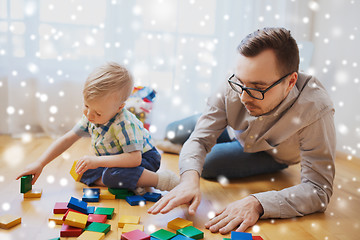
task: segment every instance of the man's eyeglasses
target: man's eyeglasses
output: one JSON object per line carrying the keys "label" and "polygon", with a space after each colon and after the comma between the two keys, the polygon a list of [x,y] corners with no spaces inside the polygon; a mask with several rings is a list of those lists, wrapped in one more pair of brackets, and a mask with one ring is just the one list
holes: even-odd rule
{"label": "man's eyeglasses", "polygon": [[240,81],[240,80],[236,78],[235,74],[232,75],[228,80],[228,82],[233,90],[241,94],[242,94],[244,90],[249,96],[259,100],[263,100],[264,98],[264,94],[272,88],[280,83],[287,77],[293,73],[290,73],[282,77],[267,88],[263,90],[261,90],[253,88],[245,87],[240,84],[231,80],[234,78],[235,78]]}

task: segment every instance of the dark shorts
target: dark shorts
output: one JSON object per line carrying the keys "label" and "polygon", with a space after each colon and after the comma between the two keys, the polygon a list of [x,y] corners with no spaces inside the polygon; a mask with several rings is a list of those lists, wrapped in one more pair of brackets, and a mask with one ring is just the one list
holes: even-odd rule
{"label": "dark shorts", "polygon": [[114,188],[126,188],[132,190],[136,188],[139,179],[145,169],[155,172],[159,169],[161,156],[155,147],[150,150],[142,154],[142,162],[140,166],[132,168],[108,168],[100,167],[96,169],[90,169],[85,172],[82,177],[80,181],[86,185],[91,186],[95,181],[101,177],[103,182],[107,187]]}

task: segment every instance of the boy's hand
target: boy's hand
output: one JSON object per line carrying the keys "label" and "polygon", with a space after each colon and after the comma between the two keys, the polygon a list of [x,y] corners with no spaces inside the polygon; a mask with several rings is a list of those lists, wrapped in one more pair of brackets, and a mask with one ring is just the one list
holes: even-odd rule
{"label": "boy's hand", "polygon": [[35,162],[30,164],[26,167],[26,168],[21,174],[17,176],[16,180],[17,180],[23,176],[29,175],[33,175],[32,184],[33,186],[40,175],[42,171],[43,167],[39,162]]}
{"label": "boy's hand", "polygon": [[78,174],[82,174],[89,169],[94,169],[98,167],[98,157],[94,156],[84,156],[80,158],[80,159],[77,163],[75,168],[75,172]]}

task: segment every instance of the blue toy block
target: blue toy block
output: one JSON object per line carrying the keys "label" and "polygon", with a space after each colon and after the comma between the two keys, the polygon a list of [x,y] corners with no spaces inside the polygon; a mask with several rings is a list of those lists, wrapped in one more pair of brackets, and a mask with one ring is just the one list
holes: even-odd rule
{"label": "blue toy block", "polygon": [[146,203],[146,199],[145,198],[141,196],[136,195],[134,196],[128,196],[127,195],[126,200],[131,206],[140,205],[138,204],[142,201],[144,201],[144,203]]}
{"label": "blue toy block", "polygon": [[252,239],[252,235],[251,233],[239,232],[232,231],[231,234],[231,239],[234,240],[252,240],[253,238]]}
{"label": "blue toy block", "polygon": [[170,239],[172,240],[195,240],[192,238],[190,238],[180,234],[179,234],[174,237]]}
{"label": "blue toy block", "polygon": [[98,188],[84,188],[83,191],[84,194],[82,198],[82,201],[89,202],[99,202],[100,193],[100,189]]}
{"label": "blue toy block", "polygon": [[148,201],[155,202],[157,202],[162,196],[162,195],[158,193],[148,192],[142,196]]}
{"label": "blue toy block", "polygon": [[88,206],[87,209],[87,214],[94,214],[95,210],[95,206]]}
{"label": "blue toy block", "polygon": [[67,206],[67,207],[80,212],[86,214],[87,214],[87,203],[76,198],[72,197],[71,198]]}

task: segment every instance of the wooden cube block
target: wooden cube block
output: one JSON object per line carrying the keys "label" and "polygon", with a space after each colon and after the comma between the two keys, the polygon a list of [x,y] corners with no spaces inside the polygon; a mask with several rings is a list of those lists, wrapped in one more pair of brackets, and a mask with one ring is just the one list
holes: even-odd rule
{"label": "wooden cube block", "polygon": [[68,209],[64,215],[63,214],[63,219],[62,219],[64,222],[69,212],[74,212],[83,214],[80,212],[72,209]]}
{"label": "wooden cube block", "polygon": [[126,201],[132,206],[138,205],[141,203],[139,202],[143,202],[146,203],[146,199],[145,198],[141,196],[136,195],[134,196],[128,196],[126,197]]}
{"label": "wooden cube block", "polygon": [[126,197],[136,195],[133,192],[127,189],[115,188],[108,188],[108,191],[113,194],[114,194],[116,199],[126,199]]}
{"label": "wooden cube block", "polygon": [[262,240],[264,239],[260,236],[252,236],[252,240]]}
{"label": "wooden cube block", "polygon": [[87,214],[94,214],[95,210],[95,206],[88,206],[87,209]]}
{"label": "wooden cube block", "polygon": [[1,216],[0,217],[0,228],[5,229],[9,229],[21,223],[21,217],[19,217],[12,215],[3,215]]}
{"label": "wooden cube block", "polygon": [[87,205],[89,205],[85,202],[73,197],[71,197],[71,198],[67,206],[67,207],[83,213],[86,214],[87,214]]}
{"label": "wooden cube block", "polygon": [[31,190],[32,188],[32,182],[33,176],[31,175],[25,175],[27,176],[22,176],[20,182],[21,186],[20,184],[20,191],[21,193],[25,193]]}
{"label": "wooden cube block", "polygon": [[82,229],[86,227],[86,225],[88,217],[86,214],[79,213],[71,211],[69,211],[64,222],[64,224],[68,225],[73,227],[82,228]]}
{"label": "wooden cube block", "polygon": [[95,214],[99,214],[108,216],[107,217],[107,219],[112,219],[113,214],[114,212],[114,208],[101,207],[97,207],[94,213]]}
{"label": "wooden cube block", "polygon": [[83,230],[84,229],[69,226],[65,224],[63,224],[61,229],[60,232],[60,237],[76,237],[80,236]]}
{"label": "wooden cube block", "polygon": [[93,214],[89,214],[88,217],[88,223],[97,222],[101,223],[105,223],[107,220],[107,215]]}
{"label": "wooden cube block", "polygon": [[176,230],[177,234],[180,234],[193,239],[203,239],[204,237],[204,233],[198,229],[192,226],[190,226]]}
{"label": "wooden cube block", "polygon": [[150,240],[150,235],[147,234],[139,230],[135,230],[130,232],[124,233],[121,235],[121,240]]}
{"label": "wooden cube block", "polygon": [[118,227],[120,228],[124,227],[125,224],[138,224],[140,221],[140,216],[133,216],[127,215],[123,215],[119,217]]}
{"label": "wooden cube block", "polygon": [[111,226],[110,224],[95,222],[92,223],[88,226],[85,228],[85,232],[86,231],[101,232],[105,234],[106,234],[111,230]]}
{"label": "wooden cube block", "polygon": [[130,232],[134,230],[137,230],[144,231],[144,225],[136,224],[124,224],[122,231],[122,233]]}
{"label": "wooden cube block", "polygon": [[161,194],[152,192],[148,192],[142,196],[148,201],[157,202],[162,196]]}
{"label": "wooden cube block", "polygon": [[193,222],[189,221],[185,219],[179,218],[177,218],[169,222],[168,223],[167,227],[170,229],[175,230],[175,231],[181,228],[183,228],[189,226],[193,226]]}
{"label": "wooden cube block", "polygon": [[101,240],[105,238],[105,234],[100,232],[86,231],[85,231],[76,239],[79,240]]}
{"label": "wooden cube block", "polygon": [[231,239],[234,240],[252,240],[252,235],[251,233],[241,232],[232,231],[231,234]]}
{"label": "wooden cube block", "polygon": [[82,176],[82,174],[80,175],[76,173],[75,169],[77,162],[78,161],[74,161],[74,162],[70,171],[71,176],[73,177],[75,181],[80,181],[80,180]]}
{"label": "wooden cube block", "polygon": [[100,189],[100,199],[102,200],[106,199],[108,200],[115,199],[115,195],[111,193],[110,193],[108,189]]}
{"label": "wooden cube block", "polygon": [[162,229],[159,230],[151,234],[150,235],[150,236],[160,240],[168,240],[174,237],[175,235],[176,237],[176,234],[172,232]]}
{"label": "wooden cube block", "polygon": [[63,220],[64,214],[53,214],[50,218],[49,216],[49,221],[54,221],[56,225],[62,225],[64,221]]}
{"label": "wooden cube block", "polygon": [[67,204],[68,206],[68,202],[56,202],[54,207],[53,212],[55,214],[65,214],[68,209]]}
{"label": "wooden cube block", "polygon": [[31,190],[25,193],[24,194],[24,198],[41,198],[42,194],[42,189],[31,189]]}
{"label": "wooden cube block", "polygon": [[83,190],[83,194],[82,201],[89,202],[99,202],[100,190],[99,188],[84,188]]}

